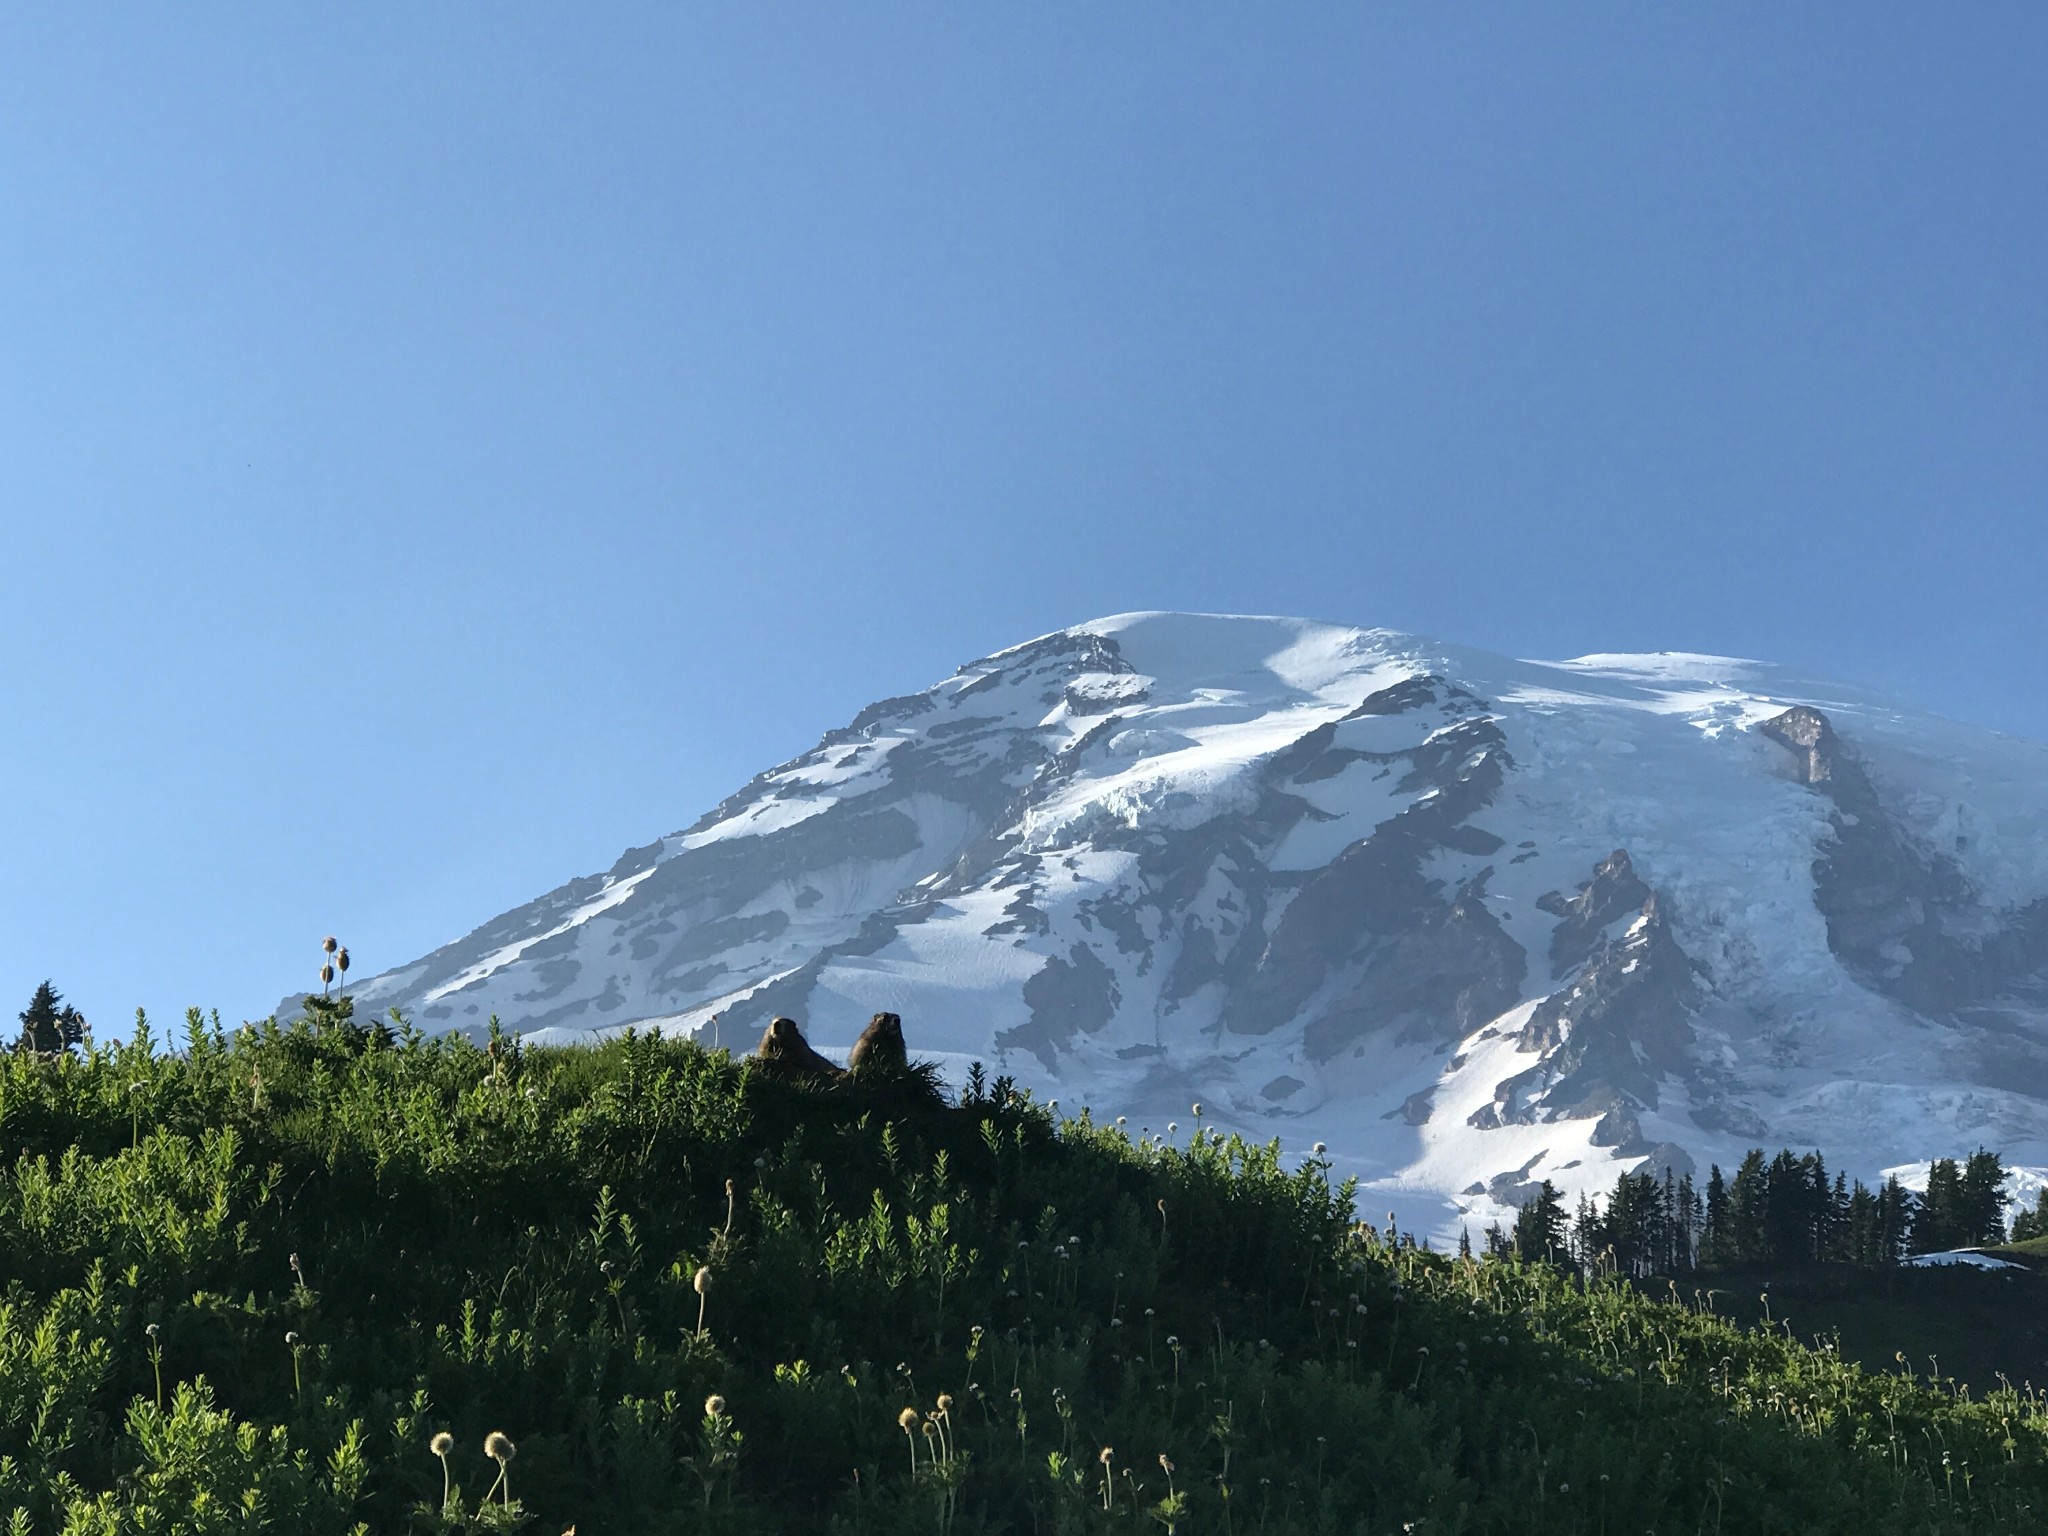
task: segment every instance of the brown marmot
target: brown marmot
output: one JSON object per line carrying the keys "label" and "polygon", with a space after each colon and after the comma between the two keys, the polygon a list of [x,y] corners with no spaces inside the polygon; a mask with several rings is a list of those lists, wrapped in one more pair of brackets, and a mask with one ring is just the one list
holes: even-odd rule
{"label": "brown marmot", "polygon": [[907,1049],[899,1015],[889,1012],[877,1012],[851,1049],[848,1060],[848,1070],[853,1071],[866,1065],[867,1069],[899,1074],[908,1071]]}
{"label": "brown marmot", "polygon": [[835,1079],[842,1075],[841,1069],[810,1047],[797,1024],[790,1018],[778,1016],[768,1026],[755,1053],[755,1059],[774,1074],[794,1078]]}

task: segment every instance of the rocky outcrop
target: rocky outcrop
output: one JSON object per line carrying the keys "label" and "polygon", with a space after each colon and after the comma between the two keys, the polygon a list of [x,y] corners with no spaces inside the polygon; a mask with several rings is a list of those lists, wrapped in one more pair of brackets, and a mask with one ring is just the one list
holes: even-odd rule
{"label": "rocky outcrop", "polygon": [[[1658,1106],[1660,1083],[1691,1071],[1694,1018],[1701,1000],[1696,966],[1676,942],[1658,896],[1636,875],[1625,851],[1616,850],[1572,897],[1546,898],[1547,908],[1561,914],[1560,929],[1573,925],[1564,953],[1586,952],[1575,977],[1537,1005],[1521,1031],[1518,1045],[1539,1058],[1531,1067],[1498,1085],[1494,1100],[1467,1118],[1480,1128],[1545,1119],[1601,1117],[1611,1127],[1634,1126],[1633,1112]],[[1641,900],[1631,915],[1620,903],[1639,892]],[[1615,1129],[1609,1144],[1619,1145],[1630,1137]],[[1626,919],[1626,928],[1610,937],[1609,927]]]}
{"label": "rocky outcrop", "polygon": [[1619,848],[1596,868],[1592,879],[1570,898],[1553,891],[1537,899],[1538,908],[1559,918],[1550,943],[1551,975],[1561,979],[1584,964],[1616,921],[1639,914],[1651,897],[1650,888],[1639,878],[1626,851]]}

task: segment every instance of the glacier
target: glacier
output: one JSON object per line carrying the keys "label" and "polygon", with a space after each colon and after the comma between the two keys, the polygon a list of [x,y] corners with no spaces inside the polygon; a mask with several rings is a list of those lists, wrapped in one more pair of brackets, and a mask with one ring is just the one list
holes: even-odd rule
{"label": "glacier", "polygon": [[1136,612],[1081,624],[972,662],[924,692],[878,702],[696,821],[353,990],[359,1011],[397,1007],[422,1028],[482,1031],[492,1019],[534,1041],[564,1043],[633,1026],[745,1049],[776,1013],[794,1016],[823,1050],[844,1049],[874,1011],[900,1012],[914,1049],[959,1073],[974,1059],[1074,1111],[1185,1139],[1195,1125],[1327,1147],[1330,1161],[1412,1229],[1447,1232],[1505,1219],[1536,1180],[1597,1194],[1624,1168],[1729,1166],[1751,1144],[1818,1148],[1858,1173],[1991,1145],[2015,1163],[2048,1163],[2048,747],[1942,719],[1852,687],[1737,658],[1671,653],[1524,661],[1390,631],[1273,617]]}

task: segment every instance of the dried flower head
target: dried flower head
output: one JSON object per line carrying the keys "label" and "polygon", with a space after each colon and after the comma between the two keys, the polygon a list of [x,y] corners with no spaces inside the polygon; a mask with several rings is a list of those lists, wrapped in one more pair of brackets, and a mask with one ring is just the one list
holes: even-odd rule
{"label": "dried flower head", "polygon": [[454,1449],[455,1439],[451,1432],[443,1430],[434,1434],[430,1441],[430,1451],[438,1457],[445,1458]]}
{"label": "dried flower head", "polygon": [[499,1431],[493,1431],[487,1436],[484,1447],[486,1456],[503,1466],[516,1456],[516,1447],[509,1437]]}
{"label": "dried flower head", "polygon": [[1327,1151],[1327,1144],[1321,1141],[1318,1141],[1313,1144],[1312,1150],[1315,1155],[1319,1157],[1325,1155]]}
{"label": "dried flower head", "polygon": [[941,1414],[948,1414],[954,1403],[954,1398],[949,1394],[943,1393],[938,1396],[936,1403],[937,1410]]}
{"label": "dried flower head", "polygon": [[1192,1112],[1195,1117],[1199,1118],[1203,1112],[1203,1106],[1198,1100],[1192,1104]]}
{"label": "dried flower head", "polygon": [[706,1295],[711,1285],[711,1268],[707,1265],[698,1267],[694,1275],[692,1283],[694,1292],[701,1297]]}
{"label": "dried flower head", "polygon": [[721,1395],[713,1394],[705,1400],[704,1409],[707,1416],[715,1419],[724,1417],[727,1407],[727,1402]]}
{"label": "dried flower head", "polygon": [[1101,1465],[1109,1466],[1113,1459],[1113,1448],[1105,1446],[1099,1451],[1098,1460]]}
{"label": "dried flower head", "polygon": [[331,955],[335,953],[339,947],[337,939],[330,934],[323,939],[322,948],[324,952]]}
{"label": "dried flower head", "polygon": [[288,1347],[296,1348],[300,1341],[300,1335],[296,1330],[292,1330],[285,1333],[284,1340]]}
{"label": "dried flower head", "polygon": [[900,1427],[907,1431],[916,1426],[920,1420],[920,1415],[914,1407],[906,1407],[898,1414],[898,1422]]}
{"label": "dried flower head", "polygon": [[1158,1462],[1162,1469],[1170,1475],[1175,1469],[1174,1465],[1165,1453],[1161,1453],[1158,1458]]}
{"label": "dried flower head", "polygon": [[160,1325],[154,1321],[146,1325],[145,1332],[148,1337],[153,1340],[159,1336],[160,1330]]}

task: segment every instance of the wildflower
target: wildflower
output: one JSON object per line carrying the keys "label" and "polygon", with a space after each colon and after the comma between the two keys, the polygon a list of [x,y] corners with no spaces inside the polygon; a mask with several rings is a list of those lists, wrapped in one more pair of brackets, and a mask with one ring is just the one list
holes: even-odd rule
{"label": "wildflower", "polygon": [[296,1347],[300,1341],[300,1335],[294,1330],[286,1332],[284,1340],[288,1347]]}
{"label": "wildflower", "polygon": [[1197,1118],[1201,1117],[1203,1110],[1203,1105],[1198,1101],[1192,1105],[1192,1114]]}
{"label": "wildflower", "polygon": [[152,1322],[145,1327],[145,1332],[148,1337],[153,1340],[159,1336],[160,1330],[159,1324]]}
{"label": "wildflower", "polygon": [[1162,1453],[1158,1457],[1159,1464],[1164,1471],[1170,1475],[1174,1472],[1175,1467],[1166,1454]]}
{"label": "wildflower", "polygon": [[898,1414],[898,1422],[900,1427],[906,1430],[913,1428],[920,1420],[920,1416],[917,1410],[911,1407],[906,1407]]}
{"label": "wildflower", "polygon": [[714,1394],[706,1398],[704,1406],[707,1417],[716,1419],[724,1417],[728,1402],[720,1395]]}
{"label": "wildflower", "polygon": [[510,1501],[509,1478],[509,1464],[516,1454],[516,1445],[500,1431],[493,1431],[486,1438],[484,1449],[487,1456],[499,1464],[499,1477],[485,1497],[487,1502],[491,1493],[503,1489],[502,1505],[508,1508]]}
{"label": "wildflower", "polygon": [[1321,1141],[1317,1141],[1313,1145],[1312,1149],[1314,1154],[1319,1157],[1325,1155],[1327,1151],[1327,1144]]}
{"label": "wildflower", "polygon": [[950,1394],[941,1393],[936,1400],[937,1411],[941,1414],[948,1414],[955,1401]]}
{"label": "wildflower", "polygon": [[711,1283],[711,1271],[708,1265],[698,1267],[693,1278],[693,1289],[701,1298],[707,1294]]}
{"label": "wildflower", "polygon": [[446,1510],[452,1496],[451,1474],[448,1457],[455,1444],[455,1438],[449,1431],[443,1430],[434,1434],[430,1441],[430,1450],[442,1461],[444,1476],[444,1492],[442,1508]]}
{"label": "wildflower", "polygon": [[1098,1460],[1101,1465],[1106,1466],[1110,1465],[1113,1459],[1113,1448],[1104,1445],[1099,1454]]}

